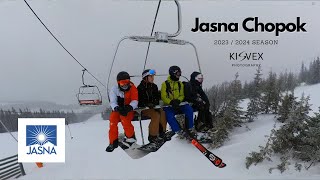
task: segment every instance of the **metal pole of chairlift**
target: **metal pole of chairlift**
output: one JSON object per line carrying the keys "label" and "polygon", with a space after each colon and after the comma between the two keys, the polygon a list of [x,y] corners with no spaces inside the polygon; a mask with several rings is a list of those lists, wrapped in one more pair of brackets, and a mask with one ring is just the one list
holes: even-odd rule
{"label": "metal pole of chairlift", "polygon": [[139,108],[138,112],[139,110],[138,114],[138,118],[140,126],[140,129],[142,140],[143,145],[145,145],[144,141],[144,137],[142,127],[142,112]]}
{"label": "metal pole of chairlift", "polygon": [[83,86],[87,86],[84,82],[84,75],[85,71],[88,71],[85,69],[81,70],[83,71],[82,76],[82,80]]}
{"label": "metal pole of chairlift", "polygon": [[174,0],[177,6],[178,16],[178,29],[176,33],[172,34],[168,34],[169,37],[174,37],[178,36],[181,32],[181,25],[182,27],[181,23],[182,25],[181,20],[181,8],[179,3],[178,0]]}
{"label": "metal pole of chairlift", "polygon": [[109,90],[109,86],[110,78],[111,74],[115,59],[116,56],[120,45],[123,40],[128,39],[130,38],[127,36],[125,37],[124,37],[118,42],[113,58],[109,71],[109,75],[107,81],[107,94],[108,100],[110,103]]}

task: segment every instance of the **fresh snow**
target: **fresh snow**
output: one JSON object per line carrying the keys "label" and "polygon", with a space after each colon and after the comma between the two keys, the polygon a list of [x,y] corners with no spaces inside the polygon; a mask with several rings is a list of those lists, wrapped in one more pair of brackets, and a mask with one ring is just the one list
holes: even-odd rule
{"label": "fresh snow", "polygon": [[[228,166],[222,169],[217,168],[209,161],[191,144],[184,140],[181,140],[175,137],[170,141],[166,143],[156,152],[148,155],[141,159],[133,160],[120,148],[115,149],[111,154],[104,151],[108,143],[108,137],[109,121],[102,120],[101,115],[97,114],[85,122],[69,125],[73,138],[71,140],[67,126],[66,128],[66,163],[45,163],[43,168],[39,168],[33,163],[23,163],[26,171],[27,175],[21,178],[34,180],[39,179],[316,179],[320,179],[320,169],[319,165],[310,168],[308,172],[304,169],[300,172],[294,170],[294,163],[288,167],[290,169],[281,174],[278,170],[274,170],[272,174],[268,173],[269,168],[274,167],[280,162],[278,158],[273,158],[273,162],[265,161],[256,166],[252,165],[248,170],[245,166],[245,159],[250,152],[259,150],[259,145],[264,146],[267,140],[266,135],[269,135],[275,123],[278,128],[282,123],[277,123],[273,115],[259,115],[257,121],[247,124],[248,128],[244,126],[236,129],[230,136],[230,140],[225,143],[221,148],[210,150],[215,154],[223,159]],[[7,133],[2,133],[0,137],[1,146],[0,159],[12,155],[17,154],[17,144],[11,136]],[[304,92],[311,95],[312,104],[316,107],[320,105],[319,98],[320,85],[298,87],[296,91],[296,97],[300,93]],[[139,122],[133,122],[135,127],[136,135],[138,139],[138,143],[142,144]],[[143,131],[146,143],[147,142],[148,126],[149,121],[142,121]],[[121,125],[119,122],[119,132],[124,132]],[[17,133],[13,134],[17,137]]]}

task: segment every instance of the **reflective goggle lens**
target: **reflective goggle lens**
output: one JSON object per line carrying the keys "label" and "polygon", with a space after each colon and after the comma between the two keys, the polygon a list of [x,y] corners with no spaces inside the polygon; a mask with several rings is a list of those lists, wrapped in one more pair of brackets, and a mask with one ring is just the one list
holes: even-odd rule
{"label": "reflective goggle lens", "polygon": [[126,79],[128,80],[122,80],[118,81],[118,84],[121,86],[129,85],[130,81],[131,80]]}

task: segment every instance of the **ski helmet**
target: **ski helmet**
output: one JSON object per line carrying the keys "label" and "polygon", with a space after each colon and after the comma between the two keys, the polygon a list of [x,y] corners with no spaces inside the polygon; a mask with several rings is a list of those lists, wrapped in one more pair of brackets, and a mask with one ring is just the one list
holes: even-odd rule
{"label": "ski helmet", "polygon": [[117,77],[117,81],[129,79],[127,80],[130,80],[130,76],[126,71],[122,71],[118,73]]}
{"label": "ski helmet", "polygon": [[127,91],[129,90],[131,86],[130,85],[130,76],[127,72],[123,71],[122,71],[118,73],[117,78],[117,82],[120,90],[123,91]]}
{"label": "ski helmet", "polygon": [[169,69],[169,74],[171,79],[175,81],[179,80],[179,79],[181,75],[181,69],[177,66],[171,66]]}
{"label": "ski helmet", "polygon": [[147,69],[143,71],[142,75],[142,79],[143,79],[148,76],[151,75],[156,75],[156,71],[153,69]]}

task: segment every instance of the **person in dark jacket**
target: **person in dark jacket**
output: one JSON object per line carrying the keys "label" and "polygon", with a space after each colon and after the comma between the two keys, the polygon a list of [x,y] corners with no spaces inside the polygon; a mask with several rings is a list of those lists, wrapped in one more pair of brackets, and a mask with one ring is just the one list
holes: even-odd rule
{"label": "person in dark jacket", "polygon": [[155,105],[159,105],[160,95],[158,88],[158,87],[154,82],[154,75],[156,74],[155,70],[151,69],[147,69],[143,71],[142,75],[142,79],[141,83],[137,86],[138,92],[138,97],[139,101],[138,103],[138,107],[146,107],[150,108],[142,111],[142,115],[150,117],[151,119],[149,126],[149,134],[148,138],[149,142],[158,142],[164,139],[165,141],[170,140],[165,134],[167,121],[166,120],[165,112],[161,109],[154,109]]}
{"label": "person in dark jacket", "polygon": [[203,76],[200,72],[193,72],[190,77],[190,81],[189,83],[185,83],[185,101],[186,101],[193,104],[192,106],[194,110],[198,111],[198,116],[196,121],[195,122],[195,127],[198,132],[201,131],[205,131],[212,128],[213,127],[212,120],[212,115],[210,111],[210,103],[208,98],[202,88]]}

